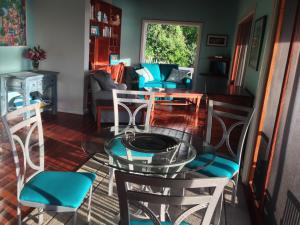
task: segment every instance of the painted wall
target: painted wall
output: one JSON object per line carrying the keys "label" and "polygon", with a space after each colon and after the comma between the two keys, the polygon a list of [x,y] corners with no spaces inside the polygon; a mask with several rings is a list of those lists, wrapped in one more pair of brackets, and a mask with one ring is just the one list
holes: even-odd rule
{"label": "painted wall", "polygon": [[[31,62],[23,58],[23,53],[26,48],[26,46],[22,46],[24,47],[0,47],[0,75],[4,73],[11,72],[16,72],[27,69],[31,68]],[[34,40],[33,22],[32,13],[31,0],[27,0],[26,6],[27,20],[27,45],[31,46]]]}
{"label": "painted wall", "polygon": [[57,71],[60,73],[58,77],[58,111],[79,114],[83,114],[84,88],[84,74],[88,67],[88,62],[86,58],[88,54],[88,45],[87,47],[89,33],[85,32],[89,22],[87,17],[88,5],[88,0],[63,0],[32,0],[33,14],[34,20],[33,24],[35,32],[35,43],[40,45],[47,51],[47,60],[40,64],[41,69],[48,70]]}
{"label": "painted wall", "polygon": [[[242,20],[252,12],[255,11],[254,21],[262,16],[267,15],[267,21],[265,33],[263,46],[262,49],[261,59],[266,56],[266,50],[265,52],[266,46],[266,42],[267,38],[266,38],[270,33],[271,25],[270,27],[271,21],[271,19],[273,0],[239,0],[238,9],[237,23],[238,23]],[[257,95],[256,94],[258,83],[259,78],[261,70],[261,62],[258,71],[249,66],[246,67],[244,85],[253,95]],[[252,33],[251,36],[252,38]],[[248,61],[247,64],[248,66]]]}
{"label": "painted wall", "polygon": [[[208,72],[209,66],[208,56],[217,55],[230,55],[233,41],[234,26],[236,19],[236,0],[221,1],[215,0],[189,0],[184,2],[180,0],[153,0],[149,1],[143,0],[132,0],[128,1],[124,0],[113,0],[113,4],[121,8],[123,13],[122,22],[122,29],[121,52],[122,57],[127,58],[131,58],[133,63],[139,63],[141,41],[142,19],[149,19],[172,20],[180,21],[201,22],[203,23],[202,41],[200,50],[199,69],[200,72]],[[213,47],[207,47],[206,44],[207,33],[218,34],[229,34],[229,44],[227,48]]]}

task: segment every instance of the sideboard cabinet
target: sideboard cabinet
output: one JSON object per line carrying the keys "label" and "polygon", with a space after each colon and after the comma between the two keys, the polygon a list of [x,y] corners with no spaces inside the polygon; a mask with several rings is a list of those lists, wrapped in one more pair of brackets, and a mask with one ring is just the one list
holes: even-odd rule
{"label": "sideboard cabinet", "polygon": [[43,105],[43,111],[50,112],[53,114],[57,114],[57,78],[58,72],[50,71],[24,71],[22,72],[12,73],[8,74],[0,75],[0,95],[1,99],[0,104],[0,109],[1,115],[3,115],[21,106],[25,106],[31,104],[35,102],[41,102]]}

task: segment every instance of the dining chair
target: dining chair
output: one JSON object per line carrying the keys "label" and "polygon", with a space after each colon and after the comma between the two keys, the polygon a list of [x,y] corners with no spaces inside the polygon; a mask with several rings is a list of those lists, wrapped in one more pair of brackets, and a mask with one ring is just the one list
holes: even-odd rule
{"label": "dining chair", "polygon": [[[120,215],[120,225],[148,225],[152,224],[157,225],[191,225],[185,221],[190,215],[201,210],[205,212],[201,220],[201,225],[209,225],[212,221],[215,225],[219,224],[221,215],[223,200],[223,191],[225,186],[228,182],[228,178],[224,177],[212,178],[200,178],[188,180],[184,179],[173,179],[154,177],[144,176],[116,171],[116,176],[117,190],[119,199]],[[176,195],[171,192],[166,195],[139,191],[140,190],[127,189],[128,183],[131,184],[149,186],[157,188],[180,189],[188,189],[192,192],[193,189],[199,191],[200,188],[206,189],[210,189],[213,191],[199,193],[195,192],[192,194],[182,196]],[[171,218],[167,221],[162,222],[149,207],[149,204],[160,205],[164,204],[172,207],[176,207],[177,210],[181,211],[175,219]],[[141,210],[147,215],[149,219],[130,219],[129,208],[131,206]],[[172,212],[172,217],[175,216]]]}
{"label": "dining chair", "polygon": [[94,173],[81,172],[45,171],[44,152],[44,143],[43,130],[39,104],[30,105],[4,115],[2,119],[12,150],[14,161],[16,167],[17,187],[17,196],[18,204],[17,208],[18,224],[22,224],[21,207],[26,206],[39,209],[39,224],[43,224],[43,211],[68,212],[74,213],[73,224],[75,225],[77,221],[77,211],[83,202],[89,192],[87,220],[90,221],[91,208],[92,190],[93,183],[96,177]]}
{"label": "dining chair", "polygon": [[[209,100],[206,136],[204,145],[210,146],[216,153],[210,153],[202,154],[186,166],[190,168],[197,168],[206,165],[205,167],[195,173],[196,175],[214,177],[228,177],[233,184],[232,201],[233,205],[235,205],[239,174],[243,149],[248,129],[254,113],[253,109],[249,107],[235,105],[212,100]],[[213,120],[219,123],[222,129],[222,135],[221,140],[217,144],[213,145],[211,141],[213,129]],[[237,140],[231,137],[237,134],[232,132],[238,127],[242,127],[235,151],[232,146],[233,142]],[[231,156],[226,157],[218,152],[224,144],[225,144]],[[206,163],[214,157],[214,159],[208,166]],[[231,121],[230,125],[226,125],[226,119]]]}
{"label": "dining chair", "polygon": [[[154,100],[154,93],[145,91],[119,90],[113,89],[114,120],[114,132],[116,136],[123,132],[134,132],[136,131],[141,132],[145,132],[149,131],[150,125],[150,120],[152,108]],[[117,156],[126,158],[131,161],[133,158],[143,160],[151,160],[153,155],[154,154],[148,153],[144,153],[136,151],[128,151],[123,144],[120,137],[119,139],[115,139],[115,142],[111,144],[113,145],[112,153]],[[127,126],[123,129],[120,128],[120,122],[119,118],[121,109],[125,110],[128,113],[129,119]],[[108,196],[111,196],[113,192],[114,170],[113,168],[109,168]],[[136,117],[140,112],[142,118],[140,123],[137,123]],[[109,156],[110,164],[114,161],[113,157]],[[146,108],[146,113],[141,112]]]}

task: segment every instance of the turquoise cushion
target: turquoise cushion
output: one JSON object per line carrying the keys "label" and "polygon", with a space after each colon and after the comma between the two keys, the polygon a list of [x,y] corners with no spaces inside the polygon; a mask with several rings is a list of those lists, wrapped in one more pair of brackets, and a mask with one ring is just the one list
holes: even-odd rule
{"label": "turquoise cushion", "polygon": [[[236,163],[230,160],[226,159],[222,157],[216,156],[212,164],[209,165],[203,169],[199,170],[198,172],[207,176],[216,177],[225,177],[232,178],[235,173],[239,171],[239,165]],[[200,156],[187,165],[188,168],[196,168],[202,166],[203,166],[210,161],[213,157],[213,155],[208,153],[209,154],[204,154]]]}
{"label": "turquoise cushion", "polygon": [[177,83],[173,82],[163,82],[163,87],[166,88],[177,88],[178,87]]}
{"label": "turquoise cushion", "polygon": [[[125,147],[122,143],[120,137],[119,139],[115,139],[111,144],[111,148],[114,155],[118,156],[125,157],[127,156],[127,152]],[[153,157],[154,154],[150,153],[145,153],[137,151],[131,151],[132,156],[134,157],[138,157],[149,158]]]}
{"label": "turquoise cushion", "polygon": [[163,82],[159,81],[148,81],[150,82],[146,82],[144,83],[144,87],[161,88],[163,88],[164,87]]}
{"label": "turquoise cushion", "polygon": [[96,177],[96,175],[92,173],[63,172],[58,171],[45,171],[38,174],[32,178],[29,182],[25,184],[20,194],[20,200],[30,202],[38,203],[48,205],[62,206],[66,207],[77,208],[80,206],[86,195],[93,183]]}
{"label": "turquoise cushion", "polygon": [[160,81],[162,80],[159,66],[158,64],[152,64],[145,63],[141,64],[141,66],[148,69],[151,73],[152,74],[155,81]]}
{"label": "turquoise cushion", "polygon": [[[150,220],[131,220],[130,223],[130,225],[154,225],[154,223]],[[168,221],[166,222],[161,222],[161,225],[172,225],[173,223]],[[181,223],[179,224],[181,225],[190,225],[189,223],[183,222]]]}

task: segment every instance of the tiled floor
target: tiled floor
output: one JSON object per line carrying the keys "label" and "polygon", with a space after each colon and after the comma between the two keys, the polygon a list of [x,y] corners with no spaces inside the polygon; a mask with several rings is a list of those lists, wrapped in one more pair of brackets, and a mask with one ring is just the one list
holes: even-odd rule
{"label": "tiled floor", "polygon": [[[107,168],[102,167],[91,158],[79,171],[88,171],[97,173],[97,179],[94,184],[94,190],[92,202],[92,219],[91,224],[112,225],[118,225],[118,217],[119,209],[118,200],[116,194],[111,197],[107,196]],[[250,225],[250,218],[248,212],[246,203],[243,195],[242,186],[240,186],[238,194],[238,203],[236,207],[232,207],[229,203],[225,203],[222,215],[221,225]],[[57,214],[53,213],[44,213],[44,224],[53,225],[72,224],[72,214],[66,213],[61,213]],[[85,202],[79,210],[78,221],[77,225],[87,224],[86,220],[87,206],[87,202]],[[37,224],[37,220],[35,215],[36,210],[29,215],[33,218],[25,218],[24,224],[30,225]],[[200,220],[201,216],[197,214],[188,220],[192,225],[200,224]],[[228,194],[224,194],[228,202],[230,198]],[[99,155],[99,157],[104,157],[106,156]],[[230,187],[226,187],[226,189],[230,189]]]}

